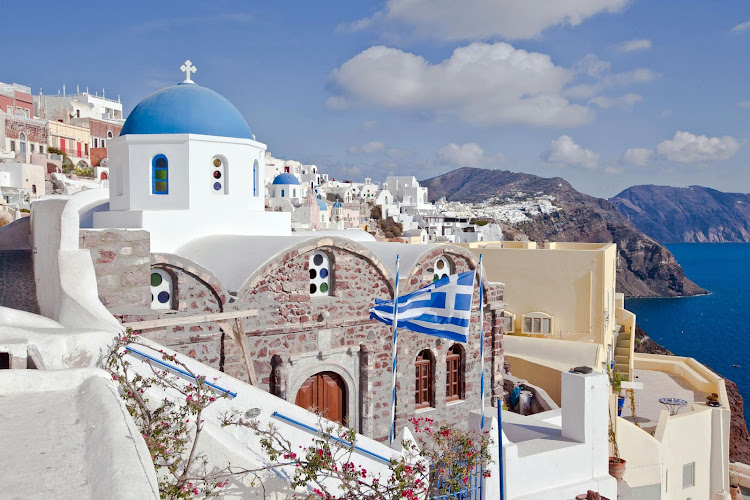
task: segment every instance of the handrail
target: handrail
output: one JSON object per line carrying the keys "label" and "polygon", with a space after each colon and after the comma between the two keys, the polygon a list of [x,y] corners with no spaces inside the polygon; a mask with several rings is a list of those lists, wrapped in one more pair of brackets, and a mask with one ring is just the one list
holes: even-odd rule
{"label": "handrail", "polygon": [[[320,431],[320,430],[296,420],[281,414],[278,412],[274,412],[271,416],[281,419],[287,422],[298,426],[319,435],[326,435]],[[363,453],[369,455],[386,463],[390,464],[390,460],[382,456],[355,445],[354,449]],[[347,446],[352,446],[352,444],[344,440],[331,435],[330,438]]]}
{"label": "handrail", "polygon": [[[195,380],[197,379],[188,372],[170,364],[151,356],[132,348],[128,346],[129,347],[125,347],[126,351],[139,357],[145,358],[169,369],[170,370],[189,377]],[[203,383],[211,388],[223,393],[227,394],[233,398],[237,397],[237,393],[230,391],[210,382],[206,382],[204,378]]]}

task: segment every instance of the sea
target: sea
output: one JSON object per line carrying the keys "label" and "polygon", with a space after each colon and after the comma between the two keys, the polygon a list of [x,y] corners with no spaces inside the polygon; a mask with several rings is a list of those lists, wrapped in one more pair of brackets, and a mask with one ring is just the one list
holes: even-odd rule
{"label": "sea", "polygon": [[740,243],[667,244],[667,246],[690,279],[711,293],[703,296],[673,298],[628,299],[625,303],[627,309],[636,314],[638,324],[652,339],[677,355],[693,357],[719,374],[735,382],[744,401],[744,414],[746,421],[750,415],[750,244]]}

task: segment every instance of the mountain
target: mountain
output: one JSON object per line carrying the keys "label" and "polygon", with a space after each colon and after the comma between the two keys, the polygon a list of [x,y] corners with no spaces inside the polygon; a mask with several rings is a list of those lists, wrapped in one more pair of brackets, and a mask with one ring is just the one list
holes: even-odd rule
{"label": "mountain", "polygon": [[555,196],[555,203],[561,210],[551,214],[541,215],[518,225],[502,224],[509,238],[521,232],[533,241],[617,242],[619,255],[618,270],[618,290],[631,297],[680,296],[703,294],[707,292],[685,277],[684,272],[673,256],[664,246],[641,232],[607,200],[593,197],[579,192],[562,178],[544,178],[529,174],[464,167],[420,182],[422,186],[428,187],[431,198],[445,197],[448,201],[483,202],[493,197],[510,197],[548,195]]}
{"label": "mountain", "polygon": [[646,234],[663,243],[691,242],[750,242],[750,194],[727,193],[700,186],[692,186],[684,188],[648,185],[638,185],[626,189],[610,200],[633,224]]}

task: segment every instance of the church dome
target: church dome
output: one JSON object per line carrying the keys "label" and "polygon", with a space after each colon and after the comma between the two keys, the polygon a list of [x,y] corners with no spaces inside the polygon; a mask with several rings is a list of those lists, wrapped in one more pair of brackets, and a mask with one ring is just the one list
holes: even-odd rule
{"label": "church dome", "polygon": [[197,134],[244,139],[253,139],[253,135],[241,113],[226,99],[214,91],[196,84],[183,82],[160,90],[146,97],[133,109],[122,128],[121,135],[138,134]]}
{"label": "church dome", "polygon": [[300,183],[296,176],[289,173],[282,173],[275,177],[272,183],[274,185],[300,185]]}
{"label": "church dome", "polygon": [[327,211],[328,209],[328,207],[326,203],[321,199],[317,199],[317,202],[320,210],[323,211]]}

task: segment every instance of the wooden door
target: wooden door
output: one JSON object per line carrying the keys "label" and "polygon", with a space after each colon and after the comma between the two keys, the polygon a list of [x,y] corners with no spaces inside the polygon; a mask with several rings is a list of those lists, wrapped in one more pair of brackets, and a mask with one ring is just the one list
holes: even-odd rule
{"label": "wooden door", "polygon": [[332,372],[322,372],[312,376],[305,381],[300,388],[296,396],[295,404],[304,408],[311,410],[319,410],[325,418],[338,423],[344,424],[346,417],[346,390],[345,385],[340,376]]}

